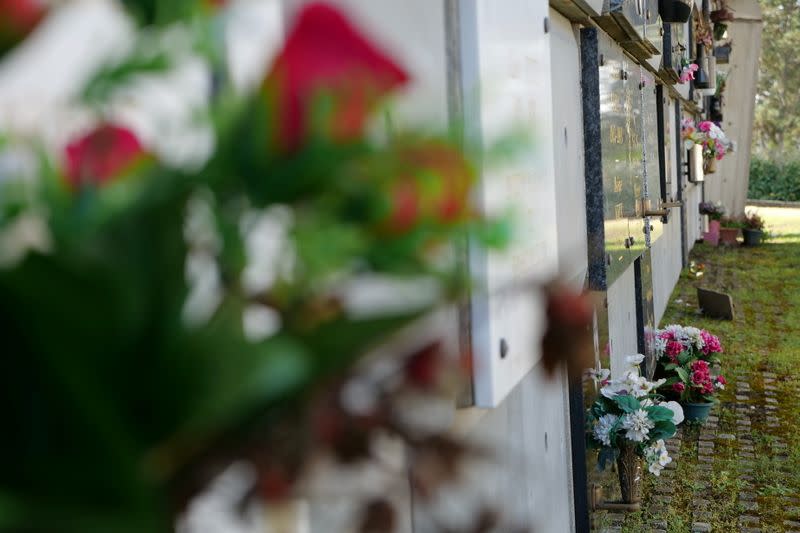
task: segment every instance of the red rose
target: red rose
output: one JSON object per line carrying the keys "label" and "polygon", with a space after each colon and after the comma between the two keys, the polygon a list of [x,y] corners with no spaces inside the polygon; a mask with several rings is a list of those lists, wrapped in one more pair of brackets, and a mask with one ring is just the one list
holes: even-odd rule
{"label": "red rose", "polygon": [[101,185],[129,170],[134,164],[143,159],[145,153],[136,135],[126,128],[111,124],[106,124],[98,127],[91,132],[71,142],[66,148],[66,157],[67,161],[66,176],[68,182],[74,188],[89,184],[96,185]]}
{"label": "red rose", "polygon": [[[322,3],[312,3],[301,10],[282,50],[264,81],[264,87],[275,127],[273,131],[275,143],[284,150],[295,150],[309,137],[308,129],[313,125],[334,140],[345,141],[360,137],[370,111],[382,96],[405,83],[408,79],[406,72],[364,38],[345,18],[339,11]],[[330,106],[322,113],[312,112],[312,106],[322,95],[329,98]],[[323,111],[321,105],[313,111]]]}
{"label": "red rose", "polygon": [[681,382],[677,382],[673,384],[672,388],[676,393],[680,393],[684,392],[685,388],[685,384]]}
{"label": "red rose", "polygon": [[6,52],[32,32],[46,14],[47,8],[40,0],[0,0],[0,55]]}

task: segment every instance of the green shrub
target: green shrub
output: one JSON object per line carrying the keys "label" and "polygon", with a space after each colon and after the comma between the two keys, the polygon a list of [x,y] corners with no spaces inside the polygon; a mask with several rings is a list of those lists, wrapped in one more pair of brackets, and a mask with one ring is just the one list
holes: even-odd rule
{"label": "green shrub", "polygon": [[780,162],[763,159],[754,157],[751,161],[748,198],[752,199],[767,200],[800,201],[800,159],[796,159]]}

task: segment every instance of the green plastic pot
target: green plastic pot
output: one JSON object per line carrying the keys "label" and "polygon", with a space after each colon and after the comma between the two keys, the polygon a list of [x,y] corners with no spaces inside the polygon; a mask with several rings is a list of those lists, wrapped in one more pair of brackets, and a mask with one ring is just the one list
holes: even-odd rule
{"label": "green plastic pot", "polygon": [[692,403],[686,402],[681,404],[684,411],[684,420],[688,422],[698,421],[699,422],[705,422],[709,415],[711,409],[714,405],[714,403]]}

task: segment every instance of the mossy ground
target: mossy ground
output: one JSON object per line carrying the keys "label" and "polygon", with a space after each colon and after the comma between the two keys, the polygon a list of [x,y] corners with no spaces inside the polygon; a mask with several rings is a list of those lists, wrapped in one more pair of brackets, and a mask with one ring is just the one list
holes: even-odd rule
{"label": "mossy ground", "polygon": [[[705,430],[699,427],[685,428],[677,467],[669,477],[646,476],[644,486],[645,510],[627,514],[621,528],[623,532],[640,533],[662,528],[665,522],[667,532],[689,532],[696,521],[709,523],[716,532],[739,532],[744,525],[742,517],[758,516],[759,522],[748,526],[766,532],[800,530],[792,521],[800,521],[800,354],[800,209],[760,208],[759,212],[766,220],[773,237],[760,247],[716,248],[697,243],[692,252],[691,261],[704,267],[700,278],[688,269],[683,271],[660,326],[675,323],[704,328],[719,336],[725,349],[723,372],[730,382],[715,413],[719,418],[717,434],[740,435],[735,441],[716,439],[713,458],[698,458],[697,433]],[[728,292],[733,298],[736,315],[732,321],[705,318],[698,311],[696,286]],[[765,412],[765,378],[777,403],[777,410]],[[748,509],[740,496],[741,492],[755,494],[758,509]],[[736,397],[736,382],[749,384],[752,392],[746,397]],[[752,422],[752,430],[744,432],[736,424],[744,412]],[[752,440],[752,459],[741,451],[749,433]],[[673,492],[665,499],[657,488],[671,483]],[[700,464],[711,460],[712,470],[701,470]]]}

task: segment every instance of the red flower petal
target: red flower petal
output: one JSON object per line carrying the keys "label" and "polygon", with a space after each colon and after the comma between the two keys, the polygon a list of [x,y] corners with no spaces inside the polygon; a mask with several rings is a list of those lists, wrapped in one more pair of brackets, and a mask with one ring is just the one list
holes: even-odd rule
{"label": "red flower petal", "polygon": [[0,0],[0,55],[20,41],[33,30],[44,17],[47,10],[45,5],[39,0]]}
{"label": "red flower petal", "polygon": [[75,189],[84,184],[101,185],[121,174],[144,156],[144,151],[135,134],[126,128],[110,124],[100,126],[88,134],[73,141],[66,148],[66,157],[67,161],[66,178],[70,185]]}
{"label": "red flower petal", "polygon": [[320,125],[335,140],[350,140],[361,136],[368,114],[380,97],[409,80],[407,74],[389,58],[370,43],[335,9],[322,3],[311,3],[300,12],[281,52],[264,82],[276,127],[274,133],[281,148],[295,150],[307,137],[312,118],[311,109],[315,99],[323,95],[333,98],[331,109]]}

